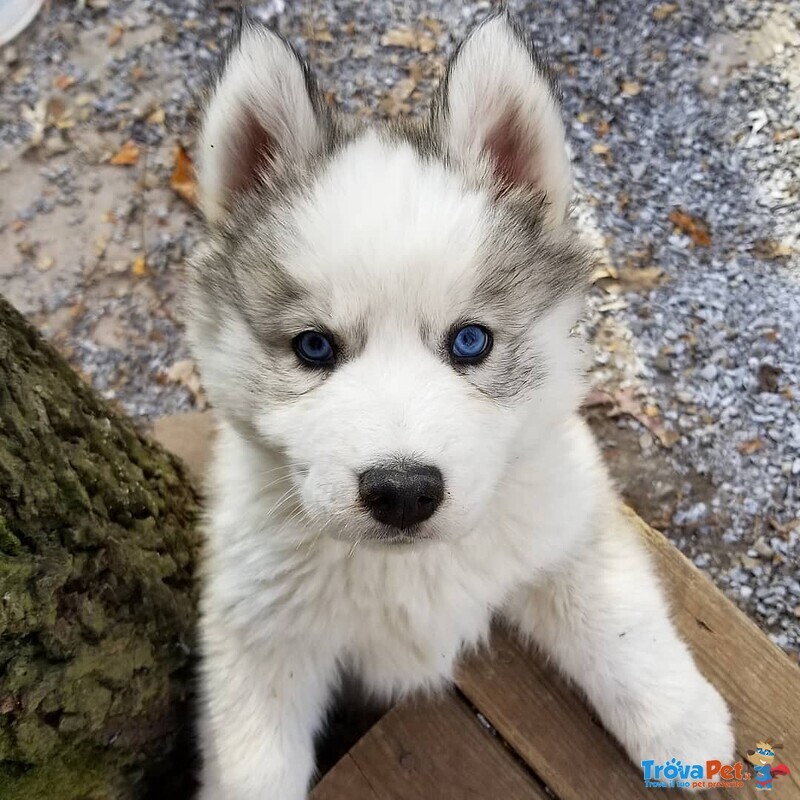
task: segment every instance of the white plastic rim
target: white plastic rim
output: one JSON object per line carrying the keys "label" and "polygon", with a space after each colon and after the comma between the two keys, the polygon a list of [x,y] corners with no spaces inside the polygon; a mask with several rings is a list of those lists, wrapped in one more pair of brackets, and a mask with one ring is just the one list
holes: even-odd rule
{"label": "white plastic rim", "polygon": [[4,45],[11,41],[28,26],[38,13],[44,0],[0,0],[0,46]]}

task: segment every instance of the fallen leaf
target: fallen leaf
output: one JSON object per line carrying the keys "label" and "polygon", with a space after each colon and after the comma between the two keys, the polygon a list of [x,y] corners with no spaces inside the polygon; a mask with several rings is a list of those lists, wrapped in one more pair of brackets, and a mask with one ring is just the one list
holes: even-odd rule
{"label": "fallen leaf", "polygon": [[737,450],[744,455],[751,455],[756,453],[763,449],[764,445],[763,439],[753,438],[740,442],[737,446]]}
{"label": "fallen leaf", "polygon": [[753,255],[760,259],[769,260],[777,260],[790,257],[795,250],[786,242],[781,242],[769,239],[760,239],[755,242],[752,249]]}
{"label": "fallen leaf", "polygon": [[131,70],[131,79],[137,82],[141,80],[145,73],[144,68],[140,65],[135,65]]}
{"label": "fallen leaf", "polygon": [[441,22],[429,16],[423,16],[420,20],[424,27],[435,36],[439,36],[443,30],[443,26]]}
{"label": "fallen leaf", "polygon": [[800,138],[800,131],[796,128],[790,128],[782,131],[776,131],[773,135],[773,141],[776,143],[780,143],[787,140],[792,140]]}
{"label": "fallen leaf", "polygon": [[679,434],[674,430],[667,428],[657,407],[649,405],[643,408],[640,402],[635,396],[634,388],[626,388],[611,392],[601,389],[596,389],[589,393],[584,403],[584,407],[604,405],[611,406],[605,415],[610,418],[621,416],[628,416],[636,420],[652,433],[665,448],[671,448],[680,438]]}
{"label": "fallen leaf", "polygon": [[411,95],[417,87],[417,82],[412,78],[407,78],[400,81],[392,88],[391,92],[383,97],[380,101],[379,106],[381,111],[392,118],[402,114],[408,114],[411,110],[411,106],[406,101]]}
{"label": "fallen leaf", "polygon": [[93,250],[95,255],[98,259],[103,257],[108,247],[109,237],[105,235],[99,235],[93,242]]}
{"label": "fallen leaf", "polygon": [[596,134],[600,137],[605,137],[610,131],[610,126],[608,122],[604,120],[600,120],[595,127]]}
{"label": "fallen leaf", "polygon": [[709,246],[711,243],[711,237],[709,229],[707,225],[703,220],[693,217],[681,209],[674,209],[669,215],[669,220],[683,233],[689,236],[696,246]]}
{"label": "fallen leaf", "polygon": [[780,535],[785,538],[789,536],[795,529],[800,528],[800,517],[791,520],[785,523],[781,523],[775,517],[769,517],[768,520],[769,525]]}
{"label": "fallen leaf", "polygon": [[195,361],[191,359],[186,359],[175,362],[167,371],[166,374],[167,379],[172,382],[184,386],[191,394],[195,402],[196,407],[201,410],[206,407],[207,403]]}
{"label": "fallen leaf", "polygon": [[386,47],[396,47],[408,49],[415,49],[422,53],[429,53],[436,49],[436,42],[432,36],[428,33],[419,32],[409,28],[399,28],[388,31],[381,39],[381,44]]}
{"label": "fallen leaf", "polygon": [[604,155],[608,154],[610,150],[609,146],[603,143],[592,143],[591,148],[592,152],[598,155]]}
{"label": "fallen leaf", "polygon": [[165,120],[165,110],[162,108],[157,108],[149,114],[146,120],[147,123],[153,125],[159,125],[164,124]]}
{"label": "fallen leaf", "polygon": [[44,256],[36,261],[36,266],[39,271],[47,271],[51,269],[55,264],[55,260],[50,256]]}
{"label": "fallen leaf", "polygon": [[640,83],[636,81],[625,81],[622,85],[622,91],[625,95],[632,96],[636,96],[641,93],[642,87]]}
{"label": "fallen leaf", "polygon": [[47,118],[48,114],[47,107],[47,98],[42,97],[33,107],[25,105],[21,106],[20,111],[20,116],[30,126],[29,142],[32,147],[37,147],[41,145],[44,139],[44,134],[47,124]]}
{"label": "fallen leaf", "polygon": [[601,58],[604,52],[602,48],[595,46],[592,51],[592,56],[595,58]]}
{"label": "fallen leaf", "polygon": [[680,9],[677,3],[665,3],[655,8],[652,13],[653,18],[658,21],[662,21]]}
{"label": "fallen leaf", "polygon": [[60,90],[64,91],[73,86],[76,82],[76,78],[70,75],[63,74],[56,77],[53,83],[54,87]]}
{"label": "fallen leaf", "polygon": [[137,164],[141,149],[137,144],[129,139],[121,148],[110,160],[110,164],[117,166],[131,166]]}
{"label": "fallen leaf", "polygon": [[28,258],[33,256],[38,246],[37,242],[32,242],[28,240],[23,240],[16,243],[16,248],[22,256]]}
{"label": "fallen leaf", "polygon": [[627,291],[649,291],[666,282],[667,276],[661,268],[656,266],[636,267],[627,265],[617,271],[617,281],[622,290]]}
{"label": "fallen leaf", "polygon": [[198,193],[195,172],[193,162],[184,147],[179,143],[175,150],[175,161],[170,180],[170,187],[181,197],[193,206],[197,204],[198,198]]}
{"label": "fallen leaf", "polygon": [[147,266],[145,257],[140,255],[133,261],[132,270],[133,274],[138,278],[146,277],[149,273],[149,270]]}
{"label": "fallen leaf", "polygon": [[330,30],[324,27],[319,27],[312,32],[311,39],[316,42],[325,43],[330,43],[334,42],[334,38]]}
{"label": "fallen leaf", "polygon": [[758,372],[759,392],[777,393],[779,389],[778,379],[784,371],[780,368],[766,363],[764,363],[759,366]]}
{"label": "fallen leaf", "polygon": [[116,24],[112,29],[109,35],[108,40],[108,45],[112,47],[119,43],[123,35],[124,31],[124,27],[120,24]]}

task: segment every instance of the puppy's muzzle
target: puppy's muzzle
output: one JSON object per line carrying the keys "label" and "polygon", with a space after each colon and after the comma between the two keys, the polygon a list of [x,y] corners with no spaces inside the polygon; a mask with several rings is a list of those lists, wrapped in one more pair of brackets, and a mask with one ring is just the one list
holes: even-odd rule
{"label": "puppy's muzzle", "polygon": [[444,482],[442,474],[438,468],[431,465],[405,464],[401,466],[378,466],[367,470],[359,475],[359,496],[362,503],[376,520],[392,527],[404,530],[431,517],[441,503],[444,495]]}

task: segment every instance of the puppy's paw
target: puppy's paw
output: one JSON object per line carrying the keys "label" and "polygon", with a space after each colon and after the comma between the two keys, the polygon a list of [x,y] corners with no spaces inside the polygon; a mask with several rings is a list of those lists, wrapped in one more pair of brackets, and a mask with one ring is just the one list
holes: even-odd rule
{"label": "puppy's paw", "polygon": [[674,759],[684,765],[706,764],[708,760],[716,760],[724,764],[732,764],[735,754],[735,745],[731,722],[730,713],[724,700],[710,683],[698,674],[697,679],[671,708],[667,708],[647,726],[637,745],[632,748],[631,756],[638,767],[645,761],[652,761],[656,764],[666,764]]}

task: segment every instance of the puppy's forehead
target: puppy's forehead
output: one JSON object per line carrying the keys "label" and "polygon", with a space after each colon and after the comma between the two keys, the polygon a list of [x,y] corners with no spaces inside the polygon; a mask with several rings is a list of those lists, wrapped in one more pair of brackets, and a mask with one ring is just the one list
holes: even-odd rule
{"label": "puppy's forehead", "polygon": [[487,226],[488,196],[467,184],[464,179],[437,160],[426,158],[408,143],[393,141],[372,130],[343,148],[325,165],[307,193],[288,209],[287,240],[282,245],[282,265],[292,277],[315,292],[324,292],[334,306],[362,306],[396,301],[410,307],[423,307],[446,298],[453,302],[467,299],[474,288]]}

